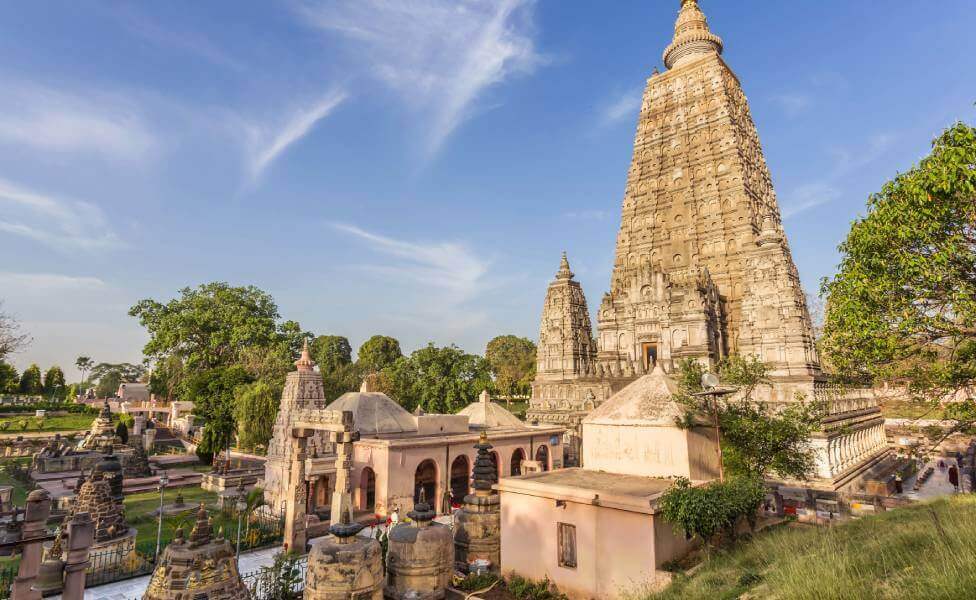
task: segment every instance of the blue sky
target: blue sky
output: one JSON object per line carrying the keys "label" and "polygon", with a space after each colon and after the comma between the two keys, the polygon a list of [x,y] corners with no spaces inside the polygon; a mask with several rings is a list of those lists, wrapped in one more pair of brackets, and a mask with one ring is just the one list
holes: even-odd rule
{"label": "blue sky", "polygon": [[[283,314],[314,332],[347,335],[355,346],[373,333],[394,335],[408,351],[432,341],[480,353],[494,334],[515,333],[535,339],[544,291],[565,249],[593,308],[607,287],[642,86],[671,37],[679,1],[455,0],[286,0],[277,2],[21,2],[0,4],[0,298],[35,340],[14,362],[71,365],[80,353],[109,362],[140,360],[145,336],[126,309],[142,297],[170,298],[181,288],[215,280],[255,285],[273,294]],[[870,2],[843,0],[796,2],[701,0],[751,103],[803,282],[810,291],[836,267],[836,247],[872,190],[925,155],[931,139],[954,119],[973,122],[976,74],[973,2],[967,0]]]}

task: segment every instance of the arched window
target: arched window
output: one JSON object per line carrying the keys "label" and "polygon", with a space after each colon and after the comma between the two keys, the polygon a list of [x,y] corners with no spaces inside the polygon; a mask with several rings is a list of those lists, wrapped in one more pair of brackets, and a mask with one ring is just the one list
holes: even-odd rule
{"label": "arched window", "polygon": [[367,466],[363,470],[360,476],[360,499],[359,504],[360,510],[371,511],[375,510],[376,494],[376,479],[374,470]]}
{"label": "arched window", "polygon": [[549,453],[547,445],[540,445],[536,451],[535,460],[540,463],[540,467],[543,471],[547,471],[550,469],[549,462]]}
{"label": "arched window", "polygon": [[469,484],[470,474],[469,461],[467,455],[460,455],[453,460],[451,467],[450,474],[451,500],[453,505],[460,506],[464,498],[469,492]]}
{"label": "arched window", "polygon": [[433,460],[427,459],[419,464],[415,473],[414,503],[420,502],[421,491],[423,491],[427,502],[433,507],[437,507],[437,465]]}
{"label": "arched window", "polygon": [[525,451],[521,448],[517,448],[513,453],[510,463],[511,473],[512,477],[522,475],[522,464],[526,458]]}

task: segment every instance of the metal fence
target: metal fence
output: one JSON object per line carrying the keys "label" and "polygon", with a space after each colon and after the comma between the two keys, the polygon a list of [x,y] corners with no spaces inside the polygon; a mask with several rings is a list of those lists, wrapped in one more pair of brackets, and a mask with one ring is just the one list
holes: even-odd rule
{"label": "metal fence", "polygon": [[249,591],[251,600],[301,600],[304,591],[308,557],[306,555],[291,559],[283,557],[276,558],[275,565],[240,575],[241,579]]}
{"label": "metal fence", "polygon": [[130,541],[115,549],[89,553],[89,566],[86,572],[86,587],[90,587],[150,574],[154,567],[152,555],[146,555],[138,551],[134,543]]}

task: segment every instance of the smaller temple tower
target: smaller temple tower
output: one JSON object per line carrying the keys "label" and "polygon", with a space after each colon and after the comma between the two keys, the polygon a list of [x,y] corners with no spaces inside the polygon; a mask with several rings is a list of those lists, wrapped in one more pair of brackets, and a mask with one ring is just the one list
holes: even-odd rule
{"label": "smaller temple tower", "polygon": [[477,450],[473,471],[473,485],[475,492],[464,497],[464,506],[457,514],[454,542],[455,546],[455,560],[460,571],[470,571],[472,565],[477,566],[480,561],[490,570],[496,573],[500,572],[500,506],[499,493],[492,488],[498,481],[498,468],[491,459],[490,451],[493,447],[488,440],[486,432],[482,431],[479,442],[474,446]]}
{"label": "smaller temple tower", "polygon": [[[306,339],[301,356],[295,363],[297,370],[290,372],[287,376],[267,453],[264,482],[265,499],[273,514],[277,514],[284,509],[293,490],[290,485],[295,447],[293,443],[290,429],[296,414],[305,409],[314,408],[324,409],[326,405],[322,377],[314,368],[315,363],[311,360]],[[305,443],[306,450],[310,458],[332,454],[332,446],[328,441],[326,432],[316,432]]]}

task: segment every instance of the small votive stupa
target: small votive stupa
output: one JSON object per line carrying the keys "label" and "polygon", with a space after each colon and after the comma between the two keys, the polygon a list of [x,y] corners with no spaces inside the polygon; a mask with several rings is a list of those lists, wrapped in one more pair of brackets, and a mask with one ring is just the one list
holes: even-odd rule
{"label": "small votive stupa", "polygon": [[436,513],[426,499],[426,494],[421,490],[420,501],[408,515],[413,523],[400,523],[390,531],[387,558],[387,581],[384,590],[384,597],[391,600],[439,600],[445,597],[446,589],[451,583],[454,564],[454,543],[451,531],[447,526],[433,521]]}
{"label": "small votive stupa", "polygon": [[466,572],[485,569],[498,573],[500,565],[500,505],[499,496],[493,486],[498,480],[498,470],[491,458],[490,451],[493,447],[488,440],[486,432],[482,431],[479,442],[474,446],[477,450],[473,471],[473,483],[474,493],[465,496],[462,509],[458,512],[454,535],[455,559],[459,570]]}
{"label": "small votive stupa", "polygon": [[115,427],[112,423],[111,409],[106,398],[98,415],[93,421],[88,433],[79,445],[79,448],[87,450],[97,450],[108,447],[111,447],[121,442],[115,432]]}
{"label": "small votive stupa", "polygon": [[214,538],[205,505],[201,503],[193,529],[188,539],[184,539],[182,527],[177,532],[176,537],[164,550],[151,578],[142,600],[196,600],[202,598],[209,600],[239,600],[249,598],[249,593],[242,581],[237,566],[234,550],[229,541],[219,537]]}
{"label": "small votive stupa", "polygon": [[356,536],[365,526],[351,521],[348,511],[343,511],[339,523],[332,524],[329,530],[333,537],[328,537],[314,544],[309,555],[304,595],[304,600],[346,600],[350,599],[373,600],[383,600],[383,580],[382,548],[376,539]]}

